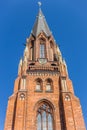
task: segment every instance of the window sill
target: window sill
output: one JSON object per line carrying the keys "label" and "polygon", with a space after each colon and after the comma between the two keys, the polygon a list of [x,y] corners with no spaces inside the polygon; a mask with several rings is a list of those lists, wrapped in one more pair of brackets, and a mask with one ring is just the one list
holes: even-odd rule
{"label": "window sill", "polygon": [[42,90],[35,90],[35,92],[42,92]]}
{"label": "window sill", "polygon": [[53,93],[53,90],[47,90],[44,92],[49,93]]}

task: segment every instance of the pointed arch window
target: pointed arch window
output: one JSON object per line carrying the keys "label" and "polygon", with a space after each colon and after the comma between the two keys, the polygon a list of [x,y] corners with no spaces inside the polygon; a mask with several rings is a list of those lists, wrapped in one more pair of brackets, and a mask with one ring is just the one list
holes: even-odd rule
{"label": "pointed arch window", "polygon": [[45,58],[45,45],[46,44],[42,43],[40,45],[40,58]]}
{"label": "pointed arch window", "polygon": [[46,85],[46,91],[50,91],[51,89],[51,83],[49,81]]}
{"label": "pointed arch window", "polygon": [[35,91],[38,91],[36,92],[41,91],[42,91],[42,80],[38,78],[37,80],[36,78],[36,87]]}
{"label": "pointed arch window", "polygon": [[53,81],[51,79],[47,79],[46,82],[46,91],[49,92],[53,91]]}
{"label": "pointed arch window", "polygon": [[39,82],[37,82],[36,86],[36,90],[39,91],[41,90],[41,83]]}
{"label": "pointed arch window", "polygon": [[39,108],[37,112],[37,130],[54,130],[53,127],[53,115],[52,108],[47,104],[42,104]]}

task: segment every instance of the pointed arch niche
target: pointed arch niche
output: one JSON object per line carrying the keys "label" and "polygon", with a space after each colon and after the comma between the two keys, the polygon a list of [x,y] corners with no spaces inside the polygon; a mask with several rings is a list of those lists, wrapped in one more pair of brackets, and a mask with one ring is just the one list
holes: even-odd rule
{"label": "pointed arch niche", "polygon": [[38,105],[37,103],[36,116],[36,130],[55,130],[54,127],[54,114],[53,110],[54,112],[53,108],[54,109],[53,105],[48,101],[45,100],[41,101]]}

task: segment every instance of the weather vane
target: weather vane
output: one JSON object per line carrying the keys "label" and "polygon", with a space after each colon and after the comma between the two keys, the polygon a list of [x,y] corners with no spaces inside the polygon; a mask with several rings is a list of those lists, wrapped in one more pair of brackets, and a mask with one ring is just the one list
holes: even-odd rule
{"label": "weather vane", "polygon": [[40,1],[38,2],[39,8],[40,8],[42,4]]}

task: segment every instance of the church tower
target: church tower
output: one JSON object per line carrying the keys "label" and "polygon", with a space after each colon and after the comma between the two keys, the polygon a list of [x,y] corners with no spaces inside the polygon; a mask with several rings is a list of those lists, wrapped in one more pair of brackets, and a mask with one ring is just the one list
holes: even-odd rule
{"label": "church tower", "polygon": [[45,18],[42,12],[41,8],[40,8],[33,28],[29,38],[27,38],[26,42],[26,46],[24,52],[23,58],[21,59],[20,59],[18,71],[18,75],[14,85],[14,90],[13,94],[9,97],[7,110],[5,124],[4,130],[86,130],[85,127],[83,118],[82,111],[79,99],[74,95],[74,92],[72,82],[69,78],[67,67],[66,63],[62,56],[61,52],[53,37],[51,32],[48,26]]}

